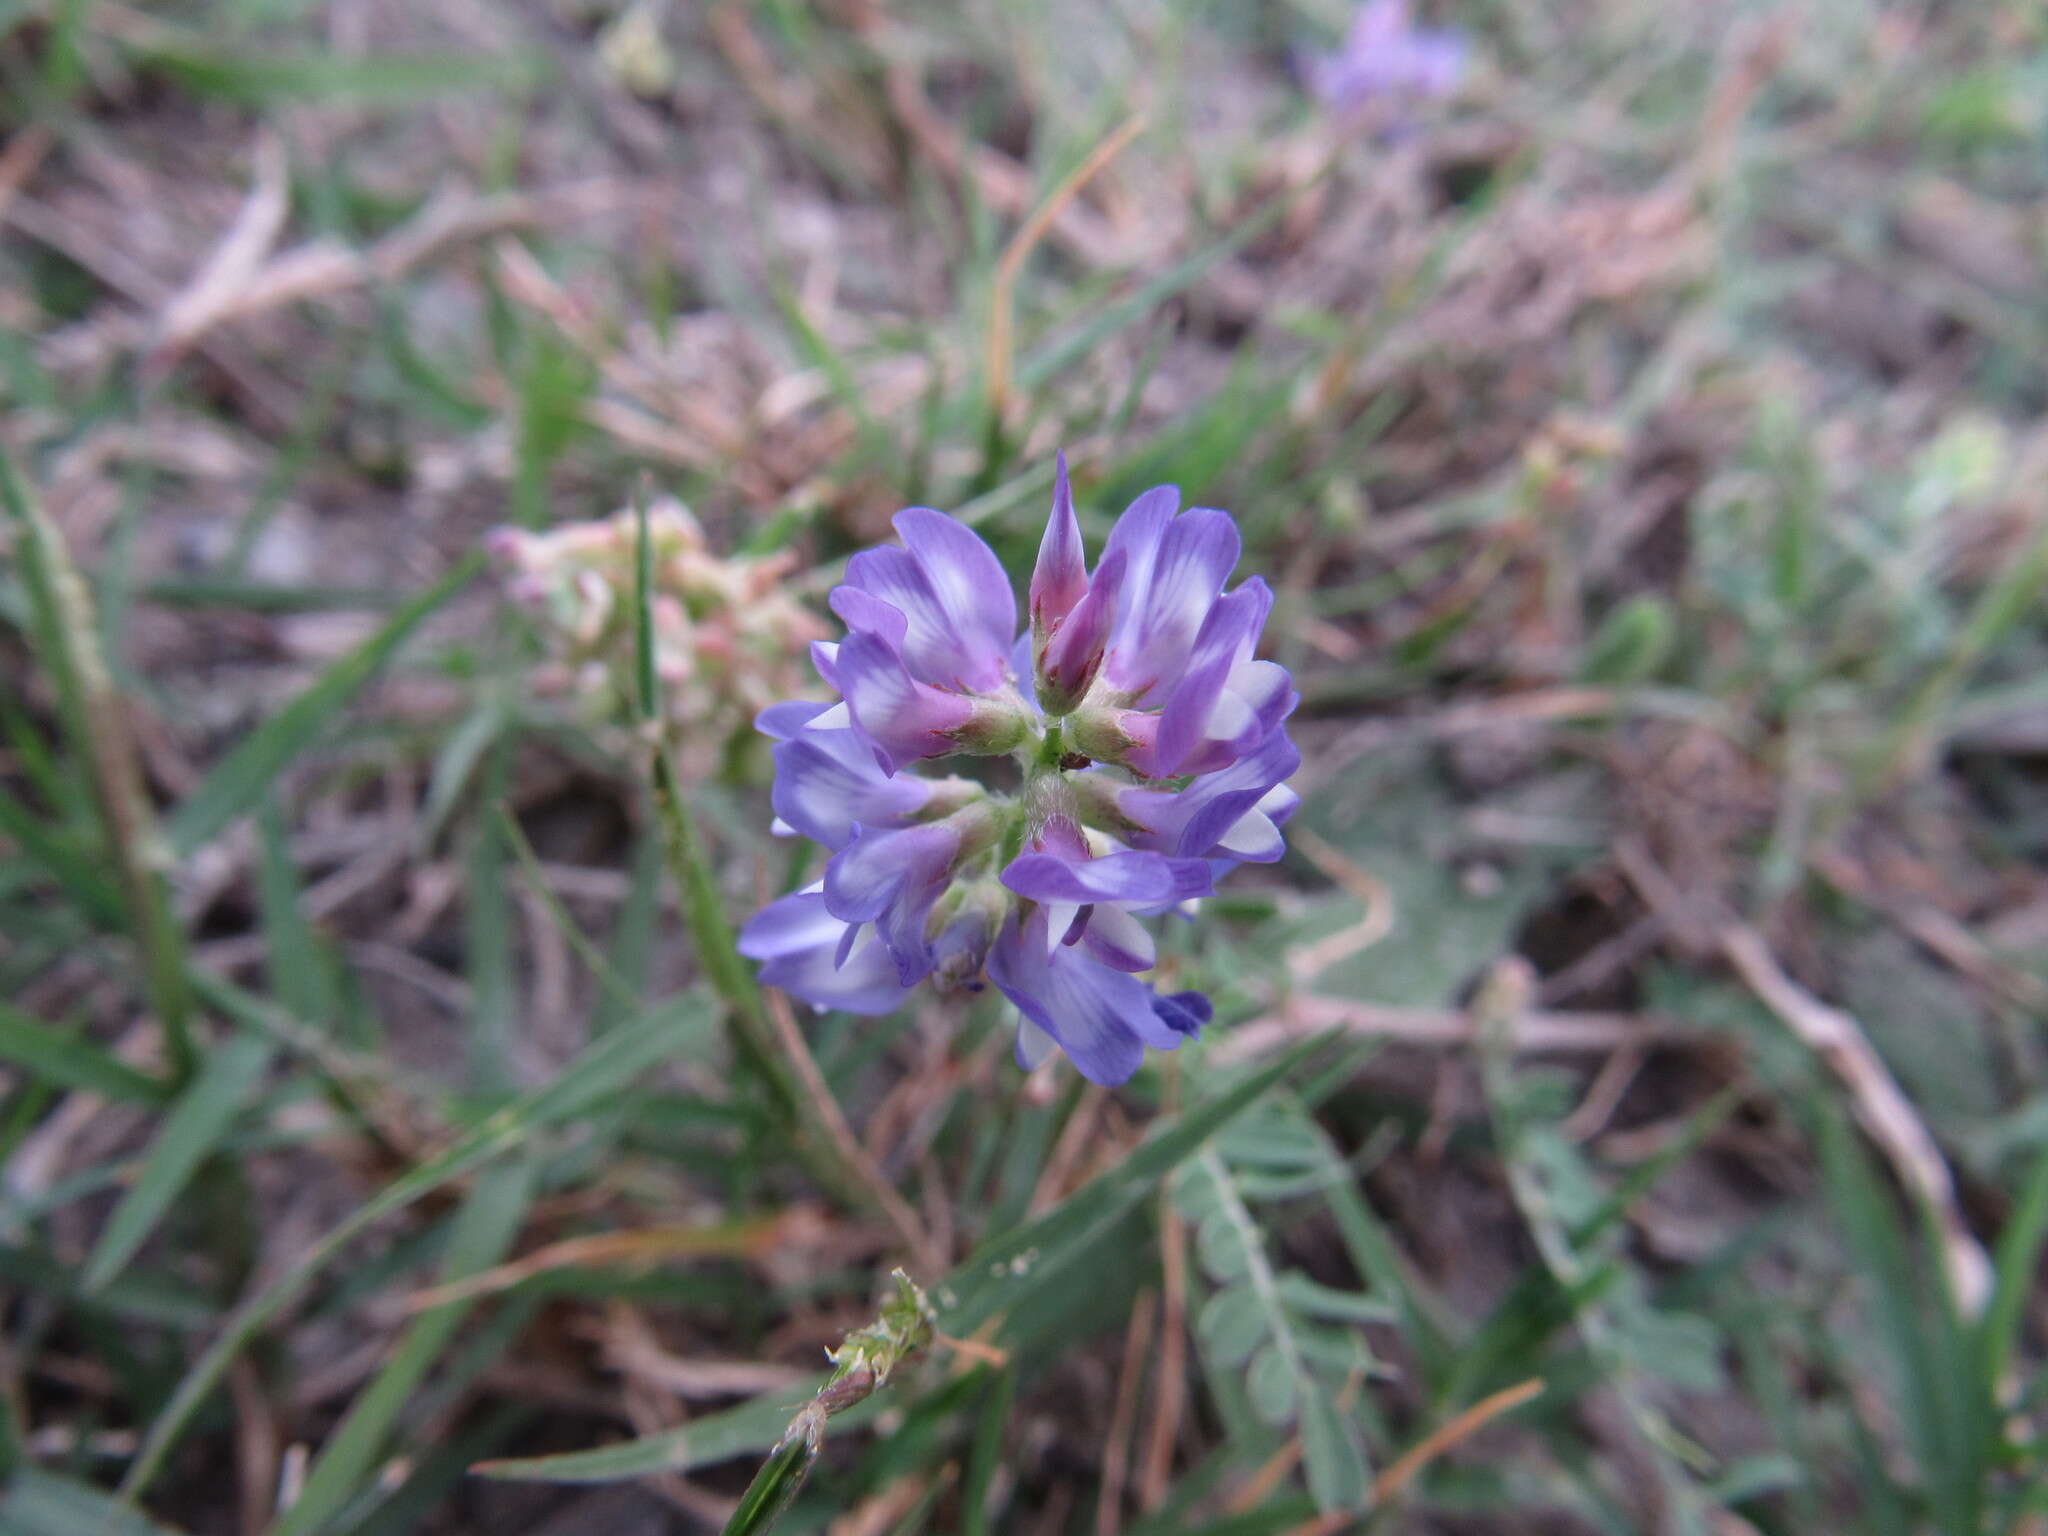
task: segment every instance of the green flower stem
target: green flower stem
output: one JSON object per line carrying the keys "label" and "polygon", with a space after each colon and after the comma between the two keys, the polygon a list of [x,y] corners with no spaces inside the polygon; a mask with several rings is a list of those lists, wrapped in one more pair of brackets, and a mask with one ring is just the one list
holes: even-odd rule
{"label": "green flower stem", "polygon": [[653,797],[666,861],[676,886],[700,968],[724,1003],[734,1052],[763,1084],[775,1115],[790,1131],[792,1144],[808,1170],[832,1194],[859,1209],[887,1205],[878,1192],[869,1188],[833,1145],[819,1117],[837,1117],[837,1105],[811,1106],[797,1073],[781,1044],[756,978],[737,950],[736,937],[704,843],[691,814],[663,728],[652,624],[652,560],[645,497],[634,500],[638,529],[635,568],[636,691],[641,729],[650,751]]}
{"label": "green flower stem", "polygon": [[763,1536],[796,1499],[817,1459],[830,1418],[865,1400],[884,1384],[896,1367],[927,1344],[933,1336],[931,1304],[900,1268],[892,1273],[895,1292],[882,1306],[876,1321],[848,1335],[831,1357],[835,1368],[813,1398],[798,1411],[750,1484],[724,1530],[724,1536]]}

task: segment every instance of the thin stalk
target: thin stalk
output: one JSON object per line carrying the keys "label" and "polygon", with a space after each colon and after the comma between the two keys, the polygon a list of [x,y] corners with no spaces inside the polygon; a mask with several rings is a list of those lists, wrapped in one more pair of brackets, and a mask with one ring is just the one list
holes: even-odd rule
{"label": "thin stalk", "polygon": [[167,1059],[177,1081],[189,1077],[198,1060],[192,1032],[193,996],[187,979],[184,935],[173,912],[162,872],[167,859],[127,727],[126,711],[102,656],[90,596],[59,531],[24,486],[6,455],[0,452],[0,503],[16,529],[17,564],[28,596],[37,646],[56,688],[61,716],[74,753],[88,768],[103,838],[120,884],[129,927],[143,954],[145,993],[163,1031]]}
{"label": "thin stalk", "polygon": [[894,1292],[882,1306],[876,1321],[848,1335],[838,1349],[829,1353],[835,1367],[823,1386],[797,1413],[743,1495],[722,1536],[764,1536],[797,1498],[819,1455],[829,1418],[863,1401],[880,1388],[899,1365],[923,1349],[934,1336],[929,1303],[923,1294],[899,1268],[892,1274]]}
{"label": "thin stalk", "polygon": [[725,1005],[733,1050],[765,1087],[774,1114],[791,1130],[793,1146],[811,1174],[835,1195],[860,1209],[876,1206],[876,1196],[836,1152],[821,1125],[838,1114],[836,1104],[810,1105],[798,1072],[784,1053],[759,985],[737,948],[737,940],[708,853],[685,798],[683,784],[666,741],[654,658],[652,564],[645,496],[635,496],[638,530],[635,573],[636,671],[640,726],[649,750],[654,806],[666,862],[676,886],[699,966]]}

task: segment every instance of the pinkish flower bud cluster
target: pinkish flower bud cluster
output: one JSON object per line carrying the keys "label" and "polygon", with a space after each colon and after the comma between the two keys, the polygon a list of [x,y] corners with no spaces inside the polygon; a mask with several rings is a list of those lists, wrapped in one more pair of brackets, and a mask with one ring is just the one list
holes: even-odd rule
{"label": "pinkish flower bud cluster", "polygon": [[[817,618],[787,591],[785,582],[797,559],[787,552],[759,559],[715,555],[695,519],[677,500],[663,497],[646,510],[650,545],[654,660],[670,739],[686,771],[699,777],[726,772],[756,744],[750,724],[761,709],[805,689],[804,657],[826,632]],[[601,519],[533,532],[506,526],[492,530],[486,544],[509,597],[531,617],[545,649],[534,682],[543,693],[571,696],[587,724],[605,728],[631,720],[635,704],[637,517],[630,508]]]}

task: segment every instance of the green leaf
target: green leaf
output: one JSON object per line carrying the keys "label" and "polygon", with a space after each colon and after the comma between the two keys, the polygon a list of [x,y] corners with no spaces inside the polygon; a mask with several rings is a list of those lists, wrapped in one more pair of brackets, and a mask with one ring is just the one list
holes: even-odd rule
{"label": "green leaf", "polygon": [[302,910],[299,875],[291,860],[283,816],[272,798],[261,805],[258,816],[259,852],[257,879],[258,908],[266,950],[266,970],[272,989],[288,1014],[310,1023],[327,1024],[336,1013],[333,962]]}
{"label": "green leaf", "polygon": [[1580,680],[1593,685],[1622,686],[1640,683],[1655,675],[1669,658],[1675,639],[1676,626],[1668,603],[1653,594],[1638,594],[1608,614],[1589,643],[1579,666]]}
{"label": "green leaf", "polygon": [[196,38],[190,43],[154,43],[137,50],[137,62],[164,71],[190,92],[254,106],[276,101],[332,98],[415,103],[455,92],[528,88],[544,71],[536,55],[414,54],[356,58],[327,53],[256,55],[207,50]]}
{"label": "green leaf", "polygon": [[1279,1277],[1276,1288],[1281,1299],[1292,1309],[1311,1317],[1358,1323],[1390,1323],[1398,1318],[1401,1309],[1388,1302],[1371,1296],[1320,1284],[1301,1272],[1290,1270]]}
{"label": "green leaf", "polygon": [[26,1466],[16,1473],[0,1506],[0,1531],[9,1536],[180,1536],[175,1529],[152,1520],[89,1485]]}
{"label": "green leaf", "polygon": [[1979,1376],[1987,1393],[1998,1393],[2010,1366],[2028,1301],[2036,1294],[2034,1278],[2042,1245],[2048,1238],[2048,1147],[2033,1166],[1995,1252],[1994,1287],[1979,1328]]}
{"label": "green leaf", "polygon": [[1197,1318],[1197,1332],[1211,1365],[1226,1370],[1236,1369],[1244,1364],[1267,1335],[1266,1314],[1256,1294],[1248,1286],[1234,1285],[1214,1292],[1202,1308]]}
{"label": "green leaf", "polygon": [[1217,1210],[1202,1218],[1196,1229],[1196,1249],[1203,1271],[1218,1284],[1228,1284],[1242,1279],[1251,1270],[1251,1261],[1234,1212],[1230,1210]]}
{"label": "green leaf", "polygon": [[307,689],[240,742],[214,768],[168,820],[167,835],[174,854],[187,857],[255,806],[282,770],[312,747],[350,702],[386,664],[419,624],[468,584],[480,567],[481,555],[473,555],[458,564],[443,579],[400,609],[375,633],[353,651],[336,661]]}
{"label": "green leaf", "polygon": [[707,1008],[704,999],[694,994],[661,1006],[633,1023],[600,1036],[551,1082],[498,1110],[438,1154],[391,1184],[316,1241],[294,1266],[236,1309],[218,1338],[187,1373],[146,1434],[121,1488],[124,1497],[137,1497],[153,1479],[184,1429],[218,1384],[239,1352],[321,1269],[363,1231],[488,1162],[518,1148],[546,1126],[576,1116],[637,1079],[672,1050],[678,1031]]}
{"label": "green leaf", "polygon": [[513,713],[502,698],[494,696],[477,705],[447,737],[433,762],[427,795],[413,833],[416,845],[424,849],[434,847],[448,818],[461,799],[486,754],[513,722]]}
{"label": "green leaf", "polygon": [[724,1528],[723,1536],[765,1536],[797,1496],[817,1455],[817,1446],[795,1432],[788,1433],[769,1455],[743,1494],[733,1515]]}
{"label": "green leaf", "polygon": [[21,855],[34,862],[44,874],[58,883],[103,927],[118,928],[124,915],[120,890],[105,870],[57,824],[33,811],[14,796],[0,788],[0,833],[13,842]]}
{"label": "green leaf", "polygon": [[1297,1380],[1300,1374],[1299,1362],[1287,1354],[1277,1342],[1267,1342],[1253,1356],[1247,1376],[1247,1385],[1253,1409],[1263,1423],[1276,1427],[1285,1426],[1294,1419],[1297,1406]]}
{"label": "green leaf", "polygon": [[131,1067],[75,1031],[59,1030],[0,1002],[0,1060],[8,1061],[61,1088],[94,1091],[109,1099],[153,1105],[164,1104],[172,1092],[165,1083]]}
{"label": "green leaf", "polygon": [[1312,1498],[1322,1512],[1363,1509],[1370,1500],[1371,1485],[1363,1437],[1359,1427],[1324,1391],[1310,1390],[1300,1408],[1299,1423],[1304,1469]]}
{"label": "green leaf", "polygon": [[[767,1450],[778,1443],[793,1416],[827,1379],[822,1373],[779,1392],[764,1394],[734,1408],[699,1419],[682,1428],[591,1450],[483,1463],[474,1469],[479,1475],[504,1480],[567,1483],[603,1483],[634,1479],[668,1471],[683,1472]],[[878,1394],[834,1417],[834,1428],[859,1425],[878,1415],[885,1399]]]}
{"label": "green leaf", "polygon": [[[271,1536],[312,1536],[365,1484],[397,1418],[474,1305],[474,1301],[454,1301],[424,1312],[407,1328],[372,1382],[359,1394],[313,1464],[299,1497],[272,1528]],[[462,1279],[498,1264],[518,1234],[530,1202],[534,1179],[533,1162],[524,1159],[485,1171],[454,1221],[442,1275],[443,1283]]]}
{"label": "green leaf", "polygon": [[90,1257],[80,1287],[89,1295],[114,1278],[148,1237],[200,1165],[228,1133],[245,1100],[269,1064],[273,1047],[260,1037],[245,1033],[235,1035],[211,1051],[198,1075],[180,1095],[151,1145],[136,1183],[117,1206]]}

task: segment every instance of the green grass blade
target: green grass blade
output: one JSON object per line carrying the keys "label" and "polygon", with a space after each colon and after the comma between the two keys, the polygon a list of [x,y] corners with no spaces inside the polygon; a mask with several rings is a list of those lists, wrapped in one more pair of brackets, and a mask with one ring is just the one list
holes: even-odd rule
{"label": "green grass blade", "polygon": [[[299,1497],[272,1528],[271,1536],[310,1536],[322,1528],[365,1483],[393,1425],[473,1307],[474,1301],[452,1301],[421,1314],[404,1332],[375,1378],[363,1389],[314,1462]],[[534,1188],[534,1168],[530,1159],[494,1166],[481,1175],[454,1223],[441,1280],[451,1283],[500,1262],[521,1228]]]}
{"label": "green grass blade", "polygon": [[[518,988],[514,971],[513,916],[505,845],[499,822],[491,816],[478,817],[465,866],[465,970],[470,989],[468,1029],[468,1081],[475,1091],[503,1094],[511,1090],[511,1053],[519,1018]],[[491,752],[484,771],[486,788],[493,798],[504,792],[509,760],[503,748]]]}
{"label": "green grass blade", "polygon": [[188,40],[167,31],[136,53],[135,62],[163,72],[193,94],[253,106],[316,98],[395,103],[420,102],[452,93],[526,89],[543,73],[541,62],[533,55],[415,55],[350,58],[328,53],[280,54],[237,54],[207,49],[197,36]]}
{"label": "green grass blade", "polygon": [[81,1281],[82,1291],[93,1293],[117,1276],[185,1188],[203,1161],[219,1146],[271,1059],[272,1045],[252,1034],[236,1034],[211,1052],[201,1070],[179,1097],[153,1141],[136,1182],[116,1208],[93,1251]]}
{"label": "green grass blade", "polygon": [[182,1080],[197,1066],[191,1019],[191,997],[185,982],[185,937],[169,899],[155,814],[130,736],[129,717],[102,650],[90,592],[62,534],[16,474],[8,457],[0,452],[0,505],[16,532],[11,551],[28,595],[39,659],[51,679],[73,758],[90,774],[106,856],[118,876],[129,927],[142,953],[145,991],[161,1027],[174,1074]]}
{"label": "green grass blade", "polygon": [[118,929],[125,920],[119,888],[72,838],[10,794],[0,788],[0,833],[13,842],[21,855],[65,890],[98,925]]}
{"label": "green grass blade", "polygon": [[598,1038],[552,1082],[495,1112],[436,1156],[395,1181],[316,1241],[293,1267],[239,1306],[214,1342],[187,1373],[143,1439],[120,1489],[124,1497],[135,1499],[151,1484],[168,1454],[243,1347],[352,1239],[378,1222],[500,1156],[519,1148],[541,1129],[581,1113],[645,1073],[673,1048],[673,1040],[689,1019],[704,1012],[705,1001],[693,995],[659,1007],[637,1021]]}
{"label": "green grass blade", "polygon": [[2016,1207],[2001,1234],[1995,1256],[1993,1291],[1980,1326],[1979,1347],[1979,1373],[1985,1392],[1995,1399],[2010,1368],[2028,1302],[2036,1293],[2034,1278],[2044,1241],[2048,1241],[2048,1148],[2029,1172]]}
{"label": "green grass blade", "polygon": [[170,818],[167,830],[172,852],[184,858],[206,844],[240,816],[254,809],[281,771],[308,750],[421,623],[469,583],[480,567],[481,556],[473,555],[458,564],[443,579],[398,610],[376,633],[328,668],[319,679],[230,751]]}
{"label": "green grass blade", "polygon": [[723,1536],[764,1536],[794,1501],[817,1457],[817,1447],[800,1435],[791,1432],[775,1447],[743,1494],[734,1513],[723,1529]]}
{"label": "green grass blade", "polygon": [[330,956],[302,911],[299,875],[291,860],[284,821],[274,799],[267,799],[257,817],[259,844],[257,879],[258,910],[266,951],[266,970],[272,989],[286,1011],[301,1021],[324,1026],[332,1022],[337,1006]]}
{"label": "green grass blade", "polygon": [[1850,1255],[1868,1290],[1880,1347],[1889,1352],[1893,1389],[1888,1395],[1935,1506],[1942,1509],[1954,1500],[1968,1455],[1964,1426],[1948,1413],[1939,1339],[1923,1313],[1926,1300],[1915,1278],[1914,1262],[1897,1214],[1871,1168],[1866,1154],[1838,1115],[1828,1114],[1821,1119],[1819,1143],[1830,1201],[1844,1230]]}
{"label": "green grass blade", "polygon": [[0,1506],[0,1531],[7,1536],[181,1536],[177,1530],[148,1518],[88,1485],[32,1467],[24,1467],[15,1475]]}
{"label": "green grass blade", "polygon": [[[486,1462],[473,1469],[483,1476],[501,1480],[583,1484],[623,1481],[669,1471],[682,1472],[769,1450],[779,1441],[794,1414],[827,1379],[822,1373],[779,1392],[764,1394],[734,1408],[698,1419],[683,1428],[586,1451]],[[874,1418],[885,1401],[879,1394],[835,1417],[835,1428],[854,1426]]]}
{"label": "green grass blade", "polygon": [[172,1090],[162,1081],[127,1065],[109,1052],[75,1032],[57,1029],[5,1004],[0,1004],[0,1058],[62,1088],[90,1090],[112,1100],[157,1105],[167,1102]]}

